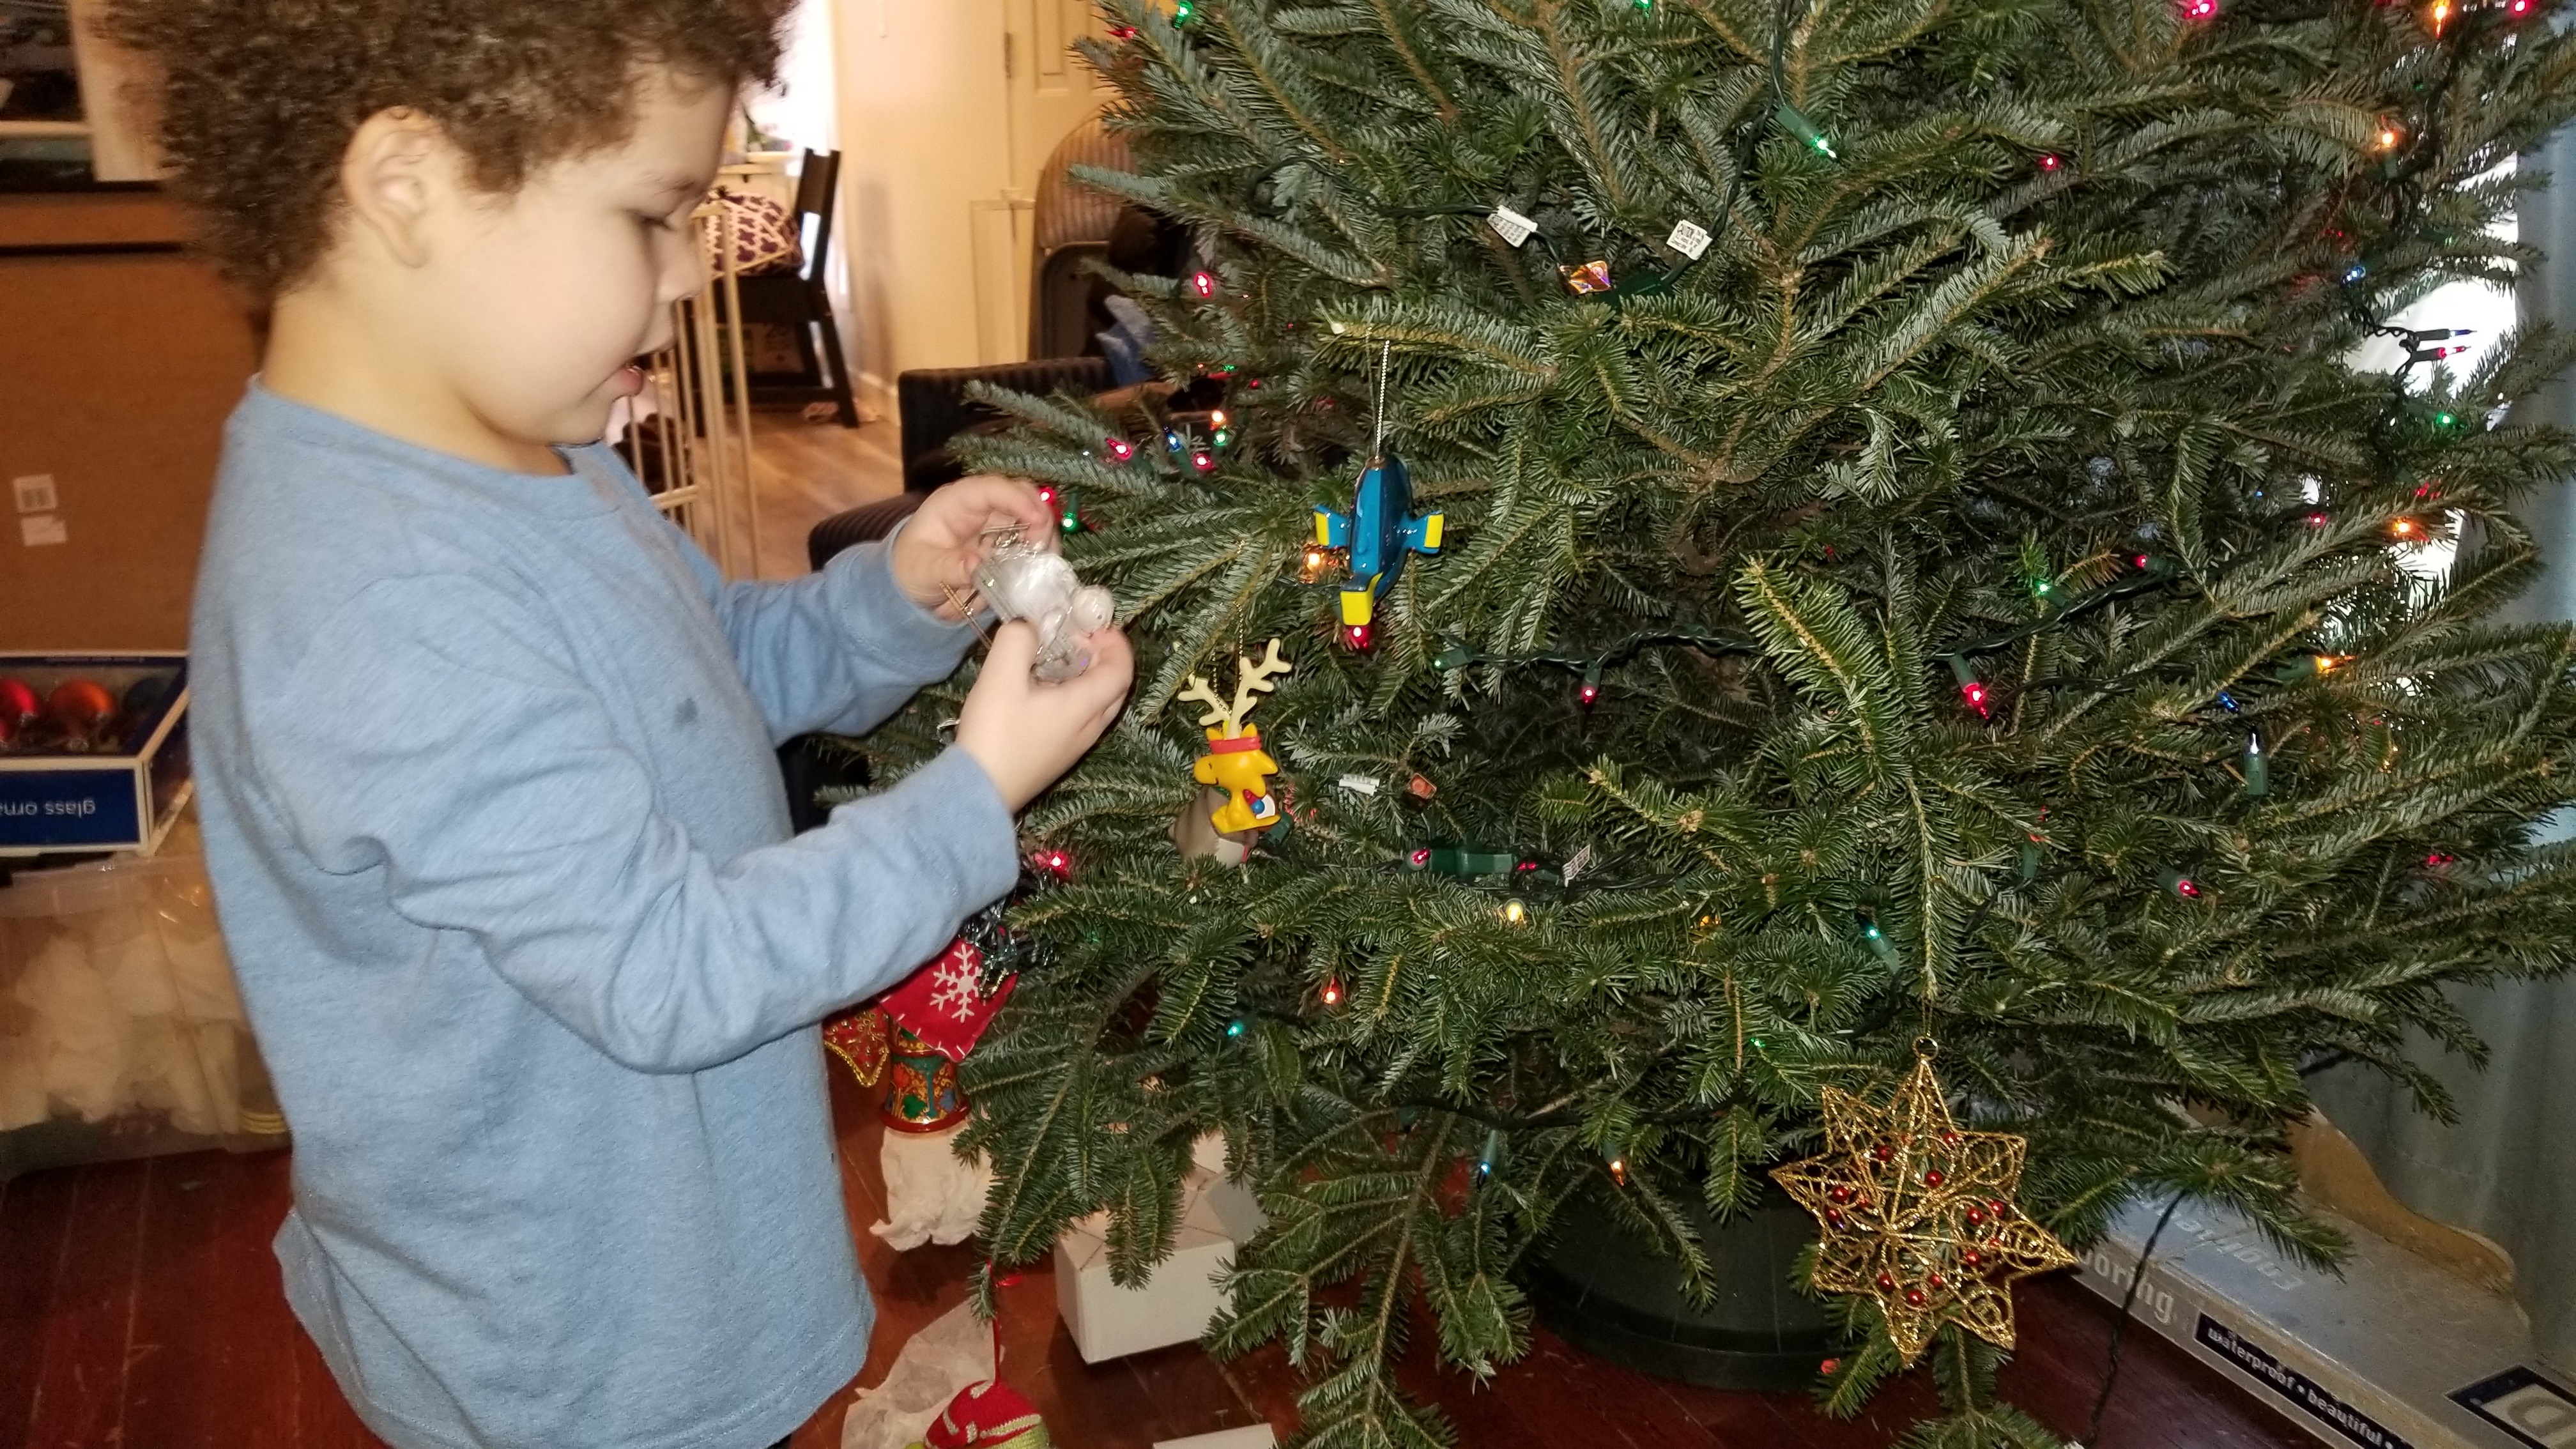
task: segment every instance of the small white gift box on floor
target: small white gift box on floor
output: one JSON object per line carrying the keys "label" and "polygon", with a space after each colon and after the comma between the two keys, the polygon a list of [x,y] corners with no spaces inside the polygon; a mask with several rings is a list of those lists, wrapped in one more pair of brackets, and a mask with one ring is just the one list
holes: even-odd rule
{"label": "small white gift box on floor", "polygon": [[[1075,1223],[1058,1241],[1054,1249],[1056,1294],[1060,1313],[1084,1361],[1092,1363],[1197,1339],[1225,1304],[1218,1280],[1231,1264],[1235,1248],[1258,1232],[1266,1221],[1249,1190],[1222,1178],[1222,1142],[1206,1138],[1184,1185],[1183,1210],[1172,1253],[1155,1266],[1146,1284],[1126,1289],[1111,1282],[1105,1213]],[[1209,1166],[1211,1143],[1216,1163]]]}

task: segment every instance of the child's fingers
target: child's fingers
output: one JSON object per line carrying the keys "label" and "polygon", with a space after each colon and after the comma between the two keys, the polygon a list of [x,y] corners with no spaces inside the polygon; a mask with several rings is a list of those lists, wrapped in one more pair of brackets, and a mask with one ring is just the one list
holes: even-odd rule
{"label": "child's fingers", "polygon": [[1049,551],[1056,547],[1057,521],[1032,485],[1024,481],[993,475],[975,475],[951,483],[940,491],[954,496],[963,516],[981,519],[974,530],[980,535],[984,528],[1019,526],[1031,545]]}
{"label": "child's fingers", "polygon": [[1013,620],[1002,625],[995,635],[983,668],[983,676],[1019,682],[1024,686],[1035,663],[1039,643],[1034,628],[1025,620]]}

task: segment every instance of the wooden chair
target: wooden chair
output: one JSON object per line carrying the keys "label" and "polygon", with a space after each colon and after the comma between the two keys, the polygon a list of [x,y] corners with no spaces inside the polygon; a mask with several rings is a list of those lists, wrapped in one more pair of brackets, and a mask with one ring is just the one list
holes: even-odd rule
{"label": "wooden chair", "polygon": [[738,285],[744,322],[786,327],[795,339],[802,366],[797,373],[752,373],[751,400],[755,405],[802,405],[830,401],[842,426],[855,428],[861,423],[827,286],[834,204],[841,154],[808,150],[802,159],[793,220],[805,241],[803,266],[798,272],[740,277]]}

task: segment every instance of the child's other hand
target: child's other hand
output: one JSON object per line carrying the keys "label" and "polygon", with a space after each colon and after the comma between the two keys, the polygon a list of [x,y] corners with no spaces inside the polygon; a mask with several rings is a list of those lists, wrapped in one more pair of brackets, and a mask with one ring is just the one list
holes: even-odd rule
{"label": "child's other hand", "polygon": [[895,537],[890,563],[897,586],[917,605],[953,623],[963,618],[955,603],[973,593],[972,574],[987,552],[986,532],[1018,525],[1031,546],[1052,552],[1057,546],[1056,521],[1032,484],[987,474],[960,479],[932,491]]}
{"label": "child's other hand", "polygon": [[1116,628],[1101,629],[1084,640],[1093,661],[1086,673],[1058,684],[1037,683],[1031,676],[1038,645],[1035,629],[1022,620],[1001,627],[961,713],[954,738],[983,768],[1010,811],[1015,814],[1084,755],[1123,707],[1133,677],[1132,647]]}

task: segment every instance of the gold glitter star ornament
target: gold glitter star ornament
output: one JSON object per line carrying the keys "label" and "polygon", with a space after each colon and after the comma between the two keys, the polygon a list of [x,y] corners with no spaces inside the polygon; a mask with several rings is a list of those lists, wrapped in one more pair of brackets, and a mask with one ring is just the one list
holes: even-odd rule
{"label": "gold glitter star ornament", "polygon": [[2015,1344],[2010,1283],[2018,1278],[2075,1264],[2075,1255],[2013,1203],[2024,1165],[2025,1138],[2004,1134],[1961,1131],[1949,1111],[1927,1055],[1920,1056],[1915,1069],[1884,1107],[1832,1087],[1821,1090],[1827,1153],[1774,1169],[1773,1178],[1820,1222],[1822,1233],[1812,1283],[1820,1290],[1869,1296],[1879,1304],[1901,1361],[1914,1363],[1943,1322],[1953,1322],[2005,1349]]}

